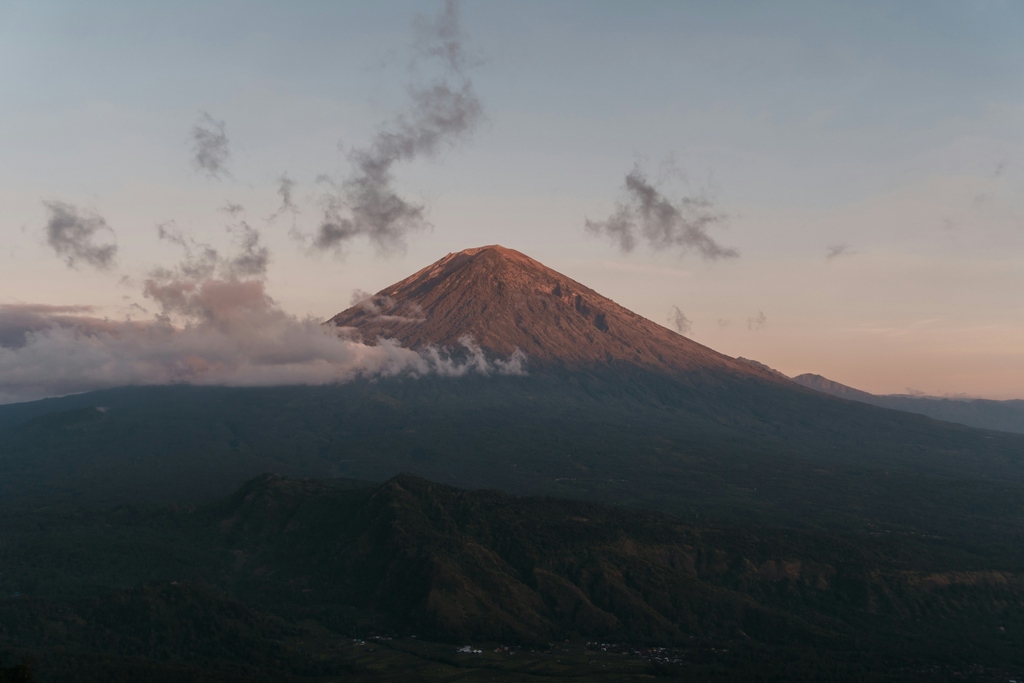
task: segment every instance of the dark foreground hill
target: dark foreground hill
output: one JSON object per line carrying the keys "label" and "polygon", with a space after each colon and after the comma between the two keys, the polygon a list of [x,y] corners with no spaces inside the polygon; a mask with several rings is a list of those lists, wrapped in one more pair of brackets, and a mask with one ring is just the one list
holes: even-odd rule
{"label": "dark foreground hill", "polygon": [[1002,401],[972,398],[955,398],[911,395],[877,395],[855,389],[816,374],[809,373],[793,377],[793,381],[805,387],[831,395],[894,410],[900,410],[925,415],[934,419],[957,423],[982,429],[997,430],[1024,434],[1024,400],[1006,400]]}
{"label": "dark foreground hill", "polygon": [[[1018,560],[993,560],[937,539],[697,526],[660,514],[571,501],[463,491],[404,475],[372,489],[338,481],[297,481],[264,474],[217,504],[193,510],[119,508],[106,512],[6,514],[0,546],[0,656],[9,662],[31,657],[41,680],[520,680],[637,681],[665,675],[684,680],[1007,680],[1024,669],[1024,565]],[[456,654],[455,647],[467,644],[488,654]]]}

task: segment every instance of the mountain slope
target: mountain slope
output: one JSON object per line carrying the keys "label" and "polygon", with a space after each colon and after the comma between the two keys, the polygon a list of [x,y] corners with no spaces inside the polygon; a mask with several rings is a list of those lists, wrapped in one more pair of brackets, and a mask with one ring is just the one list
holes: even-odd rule
{"label": "mountain slope", "polygon": [[967,399],[904,395],[876,395],[852,388],[819,375],[807,373],[792,378],[795,383],[826,394],[890,409],[925,415],[934,419],[961,424],[982,429],[997,430],[1024,434],[1024,400],[1009,400],[1003,401],[980,399]]}

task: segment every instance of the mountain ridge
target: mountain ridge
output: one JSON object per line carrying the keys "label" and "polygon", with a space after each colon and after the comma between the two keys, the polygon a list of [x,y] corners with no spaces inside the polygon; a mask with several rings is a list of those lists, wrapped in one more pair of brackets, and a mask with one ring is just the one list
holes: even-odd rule
{"label": "mountain ridge", "polygon": [[923,415],[939,420],[961,424],[976,428],[1018,433],[1024,433],[1024,400],[999,400],[929,396],[902,394],[879,395],[859,390],[814,373],[805,373],[791,378],[793,382],[818,392],[845,399],[873,405],[884,408]]}

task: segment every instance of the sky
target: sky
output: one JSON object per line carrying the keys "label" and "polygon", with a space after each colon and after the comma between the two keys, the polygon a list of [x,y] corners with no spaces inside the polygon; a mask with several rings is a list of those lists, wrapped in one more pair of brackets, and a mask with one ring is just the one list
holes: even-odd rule
{"label": "sky", "polygon": [[[426,367],[397,348],[377,355],[355,345],[325,352],[313,324],[351,305],[354,290],[376,292],[450,252],[495,243],[520,250],[627,307],[725,354],[755,359],[790,375],[813,372],[870,392],[1024,399],[1024,40],[1024,4],[1014,1],[941,2],[534,2],[197,2],[0,0],[0,356],[0,401],[22,400],[120,382],[189,380],[198,373],[213,383],[240,372],[232,354],[245,356],[247,382],[298,381],[331,365],[383,368]],[[278,364],[283,347],[298,337],[305,352]],[[237,335],[271,328],[259,350]],[[431,371],[460,372],[436,359]]]}

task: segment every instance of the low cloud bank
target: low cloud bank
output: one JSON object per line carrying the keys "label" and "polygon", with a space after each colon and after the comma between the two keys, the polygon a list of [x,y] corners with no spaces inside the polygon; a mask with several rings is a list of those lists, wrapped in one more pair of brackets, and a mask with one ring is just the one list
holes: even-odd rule
{"label": "low cloud bank", "polygon": [[456,377],[472,374],[525,374],[525,357],[520,351],[507,359],[489,360],[470,337],[463,338],[457,354],[433,347],[414,352],[384,338],[372,346],[347,338],[346,330],[323,325],[313,318],[299,318],[284,311],[268,296],[259,280],[208,280],[199,283],[183,292],[179,310],[187,312],[187,322],[179,326],[166,317],[144,322],[103,320],[86,314],[86,307],[0,306],[0,404],[127,385],[156,385],[180,383],[229,386],[318,385],[344,382],[363,377],[423,376],[432,375]]}

